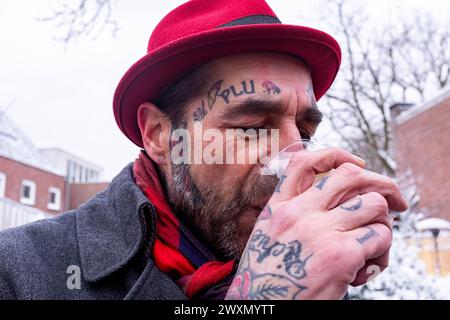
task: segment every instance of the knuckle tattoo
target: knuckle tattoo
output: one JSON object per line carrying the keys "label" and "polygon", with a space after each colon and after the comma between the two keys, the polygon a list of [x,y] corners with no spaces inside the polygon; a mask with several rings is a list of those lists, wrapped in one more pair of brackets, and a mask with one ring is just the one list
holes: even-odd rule
{"label": "knuckle tattoo", "polygon": [[340,206],[341,209],[348,211],[356,211],[362,207],[363,201],[360,197],[356,197],[358,198],[349,199],[351,200],[347,201],[341,205]]}

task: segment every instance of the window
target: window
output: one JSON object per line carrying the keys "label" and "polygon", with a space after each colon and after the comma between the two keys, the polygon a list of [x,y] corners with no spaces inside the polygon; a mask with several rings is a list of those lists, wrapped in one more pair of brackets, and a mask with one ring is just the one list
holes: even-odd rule
{"label": "window", "polygon": [[4,197],[5,196],[6,186],[6,174],[2,172],[0,172],[0,197]]}
{"label": "window", "polygon": [[20,202],[27,205],[33,205],[35,204],[36,190],[36,183],[30,180],[22,180]]}
{"label": "window", "polygon": [[73,167],[72,162],[71,160],[67,160],[67,171],[66,176],[68,181],[71,182],[72,182],[73,171]]}
{"label": "window", "polygon": [[60,210],[61,204],[61,192],[59,188],[54,187],[50,187],[49,190],[49,196],[47,208],[51,210],[55,210],[56,211]]}
{"label": "window", "polygon": [[76,164],[72,161],[70,161],[70,181],[71,183],[75,182],[76,168]]}
{"label": "window", "polygon": [[83,182],[83,173],[84,169],[81,165],[79,168],[79,171],[78,182],[81,183]]}
{"label": "window", "polygon": [[72,178],[72,183],[77,182],[78,167],[77,163],[73,162],[73,168],[72,175],[73,173]]}

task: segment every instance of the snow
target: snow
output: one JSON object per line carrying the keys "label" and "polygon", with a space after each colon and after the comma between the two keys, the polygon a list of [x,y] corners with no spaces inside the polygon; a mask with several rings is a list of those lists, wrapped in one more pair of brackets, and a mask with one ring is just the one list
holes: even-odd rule
{"label": "snow", "polygon": [[442,277],[428,274],[424,263],[419,257],[419,251],[412,240],[423,235],[422,232],[413,231],[418,219],[422,219],[423,214],[409,214],[407,219],[401,222],[397,231],[394,231],[393,243],[390,252],[390,266],[379,275],[363,286],[356,288],[350,288],[349,292],[352,299],[387,300],[407,300],[450,299],[450,276]]}
{"label": "snow", "polygon": [[401,113],[395,120],[398,125],[402,124],[426,111],[427,110],[437,106],[443,101],[450,97],[450,85],[448,85],[442,89],[437,93],[436,93],[435,97],[424,104],[413,107],[408,110]]}
{"label": "snow", "polygon": [[431,217],[433,218],[426,218],[417,222],[416,222],[415,226],[417,230],[422,230],[422,231],[434,229],[445,230],[450,230],[450,221],[442,219]]}
{"label": "snow", "polygon": [[40,210],[30,207],[24,205],[9,199],[5,198],[0,198],[0,230],[3,230],[39,220],[51,217],[50,215]]}
{"label": "snow", "polygon": [[397,166],[396,163],[392,157],[384,150],[379,149],[377,151],[380,157],[384,159],[393,170],[395,170]]}
{"label": "snow", "polygon": [[0,113],[0,156],[14,160],[43,170],[57,174],[57,171],[54,167],[39,151],[25,134],[24,132],[19,129],[5,113]]}

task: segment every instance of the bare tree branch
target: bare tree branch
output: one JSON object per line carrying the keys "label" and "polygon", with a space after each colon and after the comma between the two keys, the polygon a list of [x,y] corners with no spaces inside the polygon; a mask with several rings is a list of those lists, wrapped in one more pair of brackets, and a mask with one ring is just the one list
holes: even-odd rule
{"label": "bare tree branch", "polygon": [[85,37],[91,35],[96,31],[94,38],[100,34],[106,27],[110,27],[113,36],[115,36],[118,30],[118,25],[116,21],[112,19],[112,9],[113,5],[112,0],[78,0],[77,4],[73,5],[74,1],[67,1],[61,4],[57,10],[54,10],[52,15],[37,20],[44,22],[53,23],[61,33],[61,35],[56,36],[55,39],[64,43],[66,47],[75,40],[81,37]]}
{"label": "bare tree branch", "polygon": [[394,169],[391,158],[392,138],[389,109],[392,104],[399,102],[405,102],[412,97],[419,97],[423,101],[430,88],[441,88],[449,83],[450,73],[450,28],[440,27],[438,23],[425,14],[418,12],[407,20],[399,18],[394,25],[387,25],[379,29],[374,29],[362,7],[357,7],[358,1],[330,0],[320,7],[327,9],[321,18],[329,22],[336,30],[338,40],[341,44],[344,54],[341,71],[334,85],[325,96],[327,106],[334,111],[324,113],[330,120],[332,126],[345,145],[355,152],[357,148],[374,167],[387,174],[394,175]]}

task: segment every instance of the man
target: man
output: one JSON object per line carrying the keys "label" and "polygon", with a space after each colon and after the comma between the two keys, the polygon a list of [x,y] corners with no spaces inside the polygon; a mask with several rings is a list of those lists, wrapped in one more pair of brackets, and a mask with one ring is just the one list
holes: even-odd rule
{"label": "man", "polygon": [[[0,236],[0,297],[10,299],[285,299],[343,299],[349,285],[364,284],[376,269],[380,271],[387,266],[392,233],[389,210],[403,211],[407,206],[395,183],[389,178],[364,170],[364,161],[342,150],[332,148],[313,152],[299,152],[290,161],[285,173],[278,179],[260,174],[262,164],[250,162],[250,142],[240,146],[225,133],[232,128],[237,135],[250,129],[255,134],[246,138],[260,140],[263,129],[272,129],[280,148],[313,135],[322,118],[316,102],[330,86],[339,68],[340,52],[338,44],[329,36],[317,30],[281,24],[267,4],[260,0],[231,0],[225,1],[193,0],[170,12],[154,30],[149,43],[148,54],[131,67],[119,84],[114,97],[114,113],[119,127],[128,138],[143,149],[137,160],[122,171],[104,192],[100,193],[76,210],[52,219],[5,231]],[[205,154],[217,160],[222,152],[233,157],[244,154],[244,161],[208,161]],[[200,128],[213,134],[196,145],[190,138]],[[321,180],[314,183],[315,175],[332,171]],[[201,161],[189,161],[200,151]]]}

